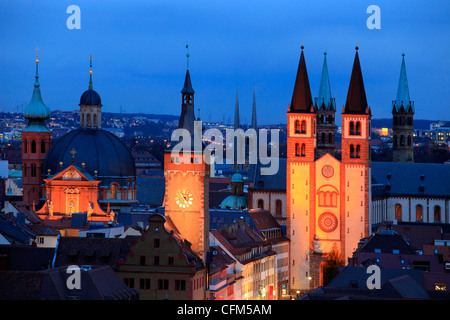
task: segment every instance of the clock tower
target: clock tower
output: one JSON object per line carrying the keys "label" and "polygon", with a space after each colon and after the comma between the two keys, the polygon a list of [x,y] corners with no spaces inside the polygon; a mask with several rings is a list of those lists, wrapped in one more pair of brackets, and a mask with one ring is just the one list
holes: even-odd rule
{"label": "clock tower", "polygon": [[[188,243],[196,254],[205,261],[206,254],[209,250],[209,166],[204,160],[202,149],[198,150],[194,150],[194,143],[190,150],[183,150],[177,153],[174,149],[176,142],[174,142],[165,150],[164,157],[165,192],[164,202],[165,210],[165,216],[171,220],[182,236]],[[182,97],[182,111],[180,117],[178,128],[187,130],[193,142],[195,137],[194,132],[199,129],[195,127],[194,102],[194,91],[192,87],[189,69],[188,65],[185,78],[184,86],[181,91]],[[189,60],[189,54],[187,56]]]}

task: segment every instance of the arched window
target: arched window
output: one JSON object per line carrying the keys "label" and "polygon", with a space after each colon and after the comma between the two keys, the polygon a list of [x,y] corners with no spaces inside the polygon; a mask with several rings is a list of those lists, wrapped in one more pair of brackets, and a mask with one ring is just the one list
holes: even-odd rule
{"label": "arched window", "polygon": [[301,133],[305,134],[306,132],[306,122],[307,121],[303,120],[301,122]]}
{"label": "arched window", "polygon": [[396,204],[395,207],[395,219],[397,220],[401,220],[402,218],[402,206],[400,204]]}
{"label": "arched window", "polygon": [[441,207],[437,205],[435,206],[434,207],[434,222],[440,222],[441,220]]}
{"label": "arched window", "polygon": [[405,146],[405,138],[402,134],[400,137],[400,146]]}
{"label": "arched window", "polygon": [[87,114],[86,119],[87,117],[86,121],[86,125],[87,127],[91,127],[91,118],[90,114]]}
{"label": "arched window", "polygon": [[295,120],[295,126],[294,124],[295,128],[295,133],[300,133],[300,124],[299,120]]}
{"label": "arched window", "polygon": [[279,199],[277,199],[275,203],[276,210],[275,211],[275,215],[277,216],[281,216],[282,214],[282,201]]}
{"label": "arched window", "polygon": [[321,143],[325,144],[326,142],[326,136],[325,132],[322,132],[321,137]]}
{"label": "arched window", "polygon": [[357,123],[356,121],[356,130],[355,134],[357,135],[361,135],[361,124],[359,120]]}
{"label": "arched window", "polygon": [[37,174],[36,169],[36,164],[32,163],[34,164],[31,164],[31,175],[32,177],[36,177]]}
{"label": "arched window", "polygon": [[331,191],[319,191],[318,194],[319,202],[319,206],[322,207],[337,207],[337,192]]}
{"label": "arched window", "polygon": [[263,210],[264,208],[264,200],[262,199],[258,199],[257,205],[258,207],[259,208]]}
{"label": "arched window", "polygon": [[97,114],[94,114],[93,117],[93,127],[98,127],[97,122]]}
{"label": "arched window", "polygon": [[117,190],[117,186],[116,184],[112,184],[111,187],[111,199],[116,199],[118,193]]}
{"label": "arched window", "polygon": [[301,156],[304,157],[305,157],[306,153],[306,149],[305,151],[306,148],[304,142],[301,146]]}
{"label": "arched window", "polygon": [[295,146],[295,156],[299,157],[300,155],[300,147],[298,143],[296,143]]}
{"label": "arched window", "polygon": [[356,148],[356,153],[355,157],[358,158],[360,158],[360,147],[361,149],[360,145],[357,145]]}
{"label": "arched window", "polygon": [[330,144],[334,143],[333,136],[334,135],[330,132],[328,135],[328,143]]}
{"label": "arched window", "polygon": [[407,141],[407,145],[410,146],[412,145],[412,140],[411,135],[408,135]]}
{"label": "arched window", "polygon": [[417,206],[416,204],[416,221],[422,221],[423,219],[423,209],[422,205],[418,204]]}
{"label": "arched window", "polygon": [[355,152],[354,148],[355,149],[353,144],[351,145],[350,146],[350,158],[354,158],[355,156]]}
{"label": "arched window", "polygon": [[34,140],[32,140],[31,145],[31,153],[36,153],[36,141]]}
{"label": "arched window", "polygon": [[45,141],[41,141],[41,153],[45,153],[46,152]]}
{"label": "arched window", "polygon": [[350,121],[349,128],[349,135],[354,135],[355,133],[354,122],[352,121]]}

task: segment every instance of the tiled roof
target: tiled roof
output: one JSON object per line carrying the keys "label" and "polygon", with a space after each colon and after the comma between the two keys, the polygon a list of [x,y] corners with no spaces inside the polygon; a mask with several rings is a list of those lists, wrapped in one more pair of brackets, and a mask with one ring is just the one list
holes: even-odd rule
{"label": "tiled roof", "polygon": [[88,265],[92,264],[97,265],[108,265],[116,270],[117,268],[119,259],[125,259],[126,255],[130,250],[131,245],[135,242],[138,237],[132,236],[124,238],[96,238],[74,237],[61,237],[58,248],[55,266],[63,266],[72,264],[79,265]]}
{"label": "tiled roof", "polygon": [[392,195],[406,195],[429,196],[437,196],[448,197],[450,194],[450,166],[446,164],[424,163],[411,163],[389,162],[372,162],[372,184],[384,186],[385,194]]}

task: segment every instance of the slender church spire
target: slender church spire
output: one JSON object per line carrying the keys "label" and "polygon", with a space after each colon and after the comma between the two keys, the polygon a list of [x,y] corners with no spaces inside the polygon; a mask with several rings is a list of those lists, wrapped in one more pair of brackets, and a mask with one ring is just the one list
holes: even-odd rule
{"label": "slender church spire", "polygon": [[328,53],[324,52],[324,56],[322,72],[318,96],[316,102],[318,109],[320,109],[324,106],[327,111],[331,108],[335,109],[334,101],[332,98],[331,93],[331,89],[328,70],[327,61],[327,54]]}
{"label": "slender church spire", "polygon": [[239,129],[240,127],[239,110],[239,102],[238,91],[238,87],[236,84],[236,96],[235,107],[234,124],[234,130]]}
{"label": "slender church spire", "polygon": [[350,82],[348,91],[347,98],[344,108],[344,113],[351,114],[363,114],[370,113],[368,106],[364,85],[363,79],[358,52],[359,47],[357,45],[355,49],[356,49],[353,67]]}
{"label": "slender church spire", "polygon": [[301,45],[301,54],[296,77],[290,108],[290,112],[308,112],[306,113],[314,112],[313,106],[313,102],[310,87],[307,71],[305,59],[303,50],[305,46]]}
{"label": "slender church spire", "polygon": [[47,119],[50,117],[50,113],[48,109],[45,105],[42,98],[40,89],[39,76],[38,63],[39,65],[38,52],[39,48],[36,48],[36,60],[35,58],[36,70],[34,88],[31,100],[24,110],[23,117],[31,121],[42,121]]}
{"label": "slender church spire", "polygon": [[91,90],[93,90],[93,86],[92,75],[93,71],[92,73],[92,58],[93,58],[91,54],[90,56],[90,72],[89,70],[90,77],[88,89]]}
{"label": "slender church spire", "polygon": [[414,112],[414,104],[410,100],[409,88],[408,83],[406,71],[405,60],[405,55],[403,52],[402,57],[402,61],[399,80],[397,94],[396,99],[393,104],[395,111],[399,112],[402,105],[405,111],[410,111]]}
{"label": "slender church spire", "polygon": [[257,120],[256,105],[255,88],[253,90],[253,100],[252,113],[251,128],[254,128],[252,129],[257,130]]}
{"label": "slender church spire", "polygon": [[[194,122],[196,119],[194,112],[194,94],[195,92],[192,86],[192,84],[189,69],[189,63],[187,62],[187,66],[185,78],[184,85],[181,91],[182,95],[182,113],[181,113],[178,127],[186,129],[193,134],[194,132]],[[187,61],[189,61],[190,55],[188,49],[188,45],[186,45],[187,52],[186,55]]]}

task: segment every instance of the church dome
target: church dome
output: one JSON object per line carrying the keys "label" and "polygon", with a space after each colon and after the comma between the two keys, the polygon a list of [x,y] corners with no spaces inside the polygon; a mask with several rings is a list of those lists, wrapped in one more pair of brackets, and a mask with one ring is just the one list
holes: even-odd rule
{"label": "church dome", "polygon": [[94,177],[97,175],[98,179],[101,180],[100,186],[109,186],[112,182],[116,182],[123,186],[127,187],[130,182],[135,182],[136,175],[134,159],[129,150],[118,137],[107,131],[100,129],[79,128],[71,131],[64,136],[50,148],[43,165],[43,173],[46,174],[50,168],[50,174],[54,174],[60,171],[60,161],[63,169],[72,164],[73,158],[77,166],[82,167],[83,162],[85,170]]}
{"label": "church dome", "polygon": [[80,99],[80,105],[84,105],[101,106],[101,100],[100,96],[96,91],[92,89],[87,89],[82,95]]}
{"label": "church dome", "polygon": [[243,195],[230,195],[223,200],[219,206],[220,208],[225,209],[243,209],[247,207],[247,201],[245,196]]}
{"label": "church dome", "polygon": [[231,182],[243,183],[244,181],[244,179],[242,175],[238,173],[237,173],[233,174],[233,175],[231,179]]}

